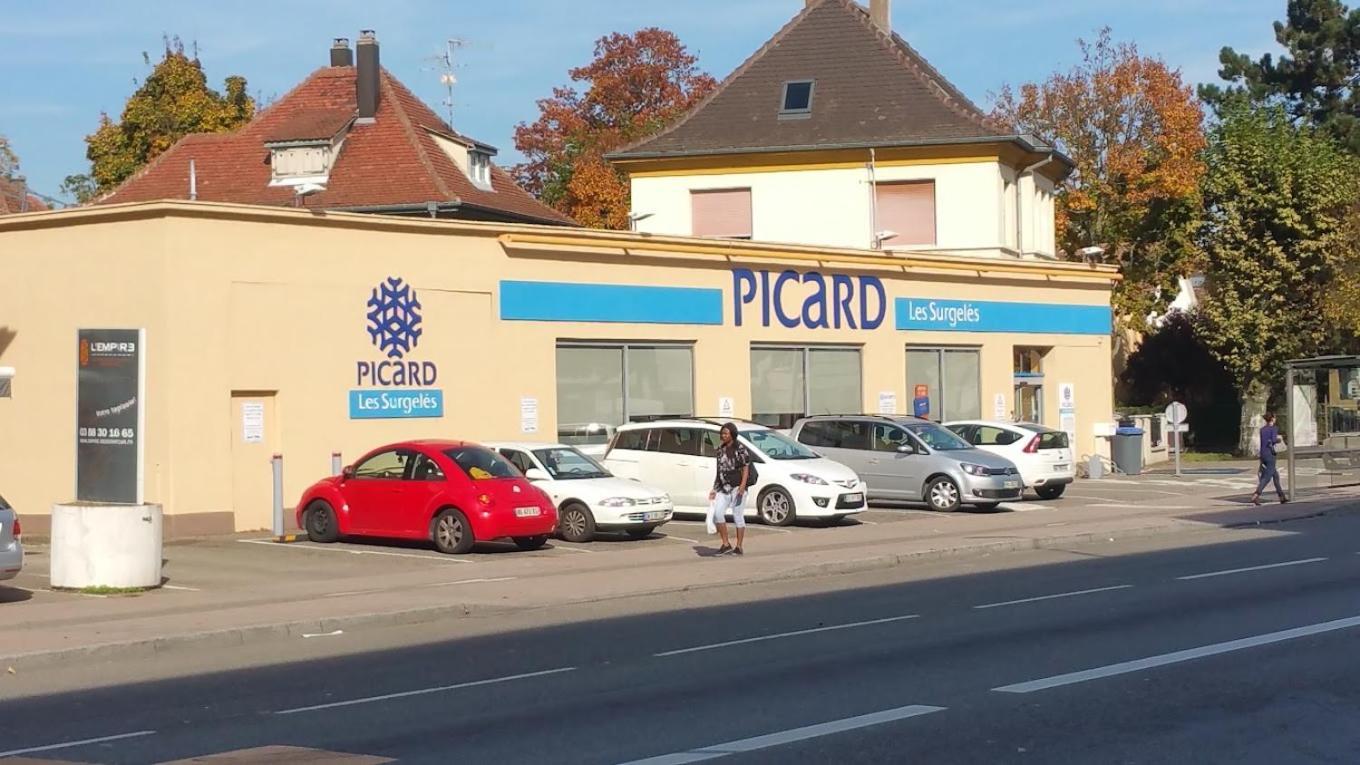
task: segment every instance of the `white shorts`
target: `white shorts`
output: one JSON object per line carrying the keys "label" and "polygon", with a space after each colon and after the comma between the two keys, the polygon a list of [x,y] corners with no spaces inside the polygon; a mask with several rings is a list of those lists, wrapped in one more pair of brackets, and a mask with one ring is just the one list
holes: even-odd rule
{"label": "white shorts", "polygon": [[735,527],[742,528],[746,526],[744,515],[744,505],[745,495],[741,495],[739,500],[737,493],[733,492],[717,492],[711,502],[707,520],[707,529],[709,534],[716,533],[716,525],[726,523],[726,516],[730,510]]}

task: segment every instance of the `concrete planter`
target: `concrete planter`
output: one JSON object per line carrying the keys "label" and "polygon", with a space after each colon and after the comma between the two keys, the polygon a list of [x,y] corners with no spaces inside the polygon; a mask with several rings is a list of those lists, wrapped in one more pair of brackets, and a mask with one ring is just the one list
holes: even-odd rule
{"label": "concrete planter", "polygon": [[109,587],[160,587],[162,572],[163,512],[160,505],[119,505],[57,504],[52,509],[50,581],[53,587],[66,588]]}

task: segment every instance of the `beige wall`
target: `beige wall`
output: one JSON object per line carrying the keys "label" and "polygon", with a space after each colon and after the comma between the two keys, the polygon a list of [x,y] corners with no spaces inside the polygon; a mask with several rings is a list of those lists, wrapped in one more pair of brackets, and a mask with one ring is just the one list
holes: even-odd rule
{"label": "beige wall", "polygon": [[[13,397],[0,402],[0,492],[27,516],[45,516],[50,506],[74,495],[75,341],[77,328],[147,328],[145,500],[164,504],[179,531],[264,528],[269,524],[268,452],[285,454],[285,500],[290,506],[309,483],[328,473],[332,451],[343,452],[346,462],[384,442],[421,437],[449,437],[482,440],[520,438],[520,399],[538,399],[541,440],[556,438],[555,346],[559,339],[694,342],[696,413],[716,414],[719,396],[732,396],[738,417],[750,414],[749,347],[754,342],[847,344],[862,347],[863,410],[877,411],[879,391],[896,391],[899,412],[909,411],[904,348],[909,344],[970,345],[982,348],[982,413],[990,418],[994,392],[1011,402],[1011,347],[1016,344],[1049,346],[1049,396],[1060,380],[1078,386],[1078,453],[1091,452],[1093,426],[1112,417],[1108,337],[948,332],[901,332],[893,329],[891,309],[878,331],[814,330],[732,325],[732,267],[814,270],[879,276],[889,294],[959,299],[1108,305],[1108,282],[1094,278],[911,271],[896,263],[827,265],[669,253],[617,253],[505,247],[496,236],[509,229],[544,232],[552,229],[418,221],[177,203],[0,219],[0,283],[8,286],[0,313],[0,339],[13,332],[13,341],[0,352],[0,365],[17,367]],[[355,362],[381,360],[366,331],[366,301],[374,286],[391,275],[414,286],[424,309],[422,339],[408,359],[436,362],[446,405],[443,419],[349,420],[347,395],[356,386]],[[499,321],[498,286],[502,279],[718,288],[724,294],[724,326]],[[269,399],[268,442],[255,450],[241,448],[239,402],[252,396]],[[1050,424],[1057,426],[1056,398],[1048,407]]]}

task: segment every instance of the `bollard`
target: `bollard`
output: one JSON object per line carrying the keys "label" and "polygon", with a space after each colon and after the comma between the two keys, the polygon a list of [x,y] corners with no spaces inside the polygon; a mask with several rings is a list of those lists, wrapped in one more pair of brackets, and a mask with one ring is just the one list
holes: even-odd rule
{"label": "bollard", "polygon": [[276,539],[282,539],[284,535],[283,482],[283,458],[281,454],[274,454],[271,460],[273,479],[273,532]]}
{"label": "bollard", "polygon": [[331,475],[336,476],[340,475],[342,471],[342,454],[339,452],[333,452],[331,456]]}

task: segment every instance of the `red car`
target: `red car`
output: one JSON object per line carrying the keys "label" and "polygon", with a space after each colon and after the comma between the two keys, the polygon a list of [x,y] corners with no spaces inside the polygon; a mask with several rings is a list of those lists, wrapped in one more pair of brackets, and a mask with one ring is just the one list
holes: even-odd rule
{"label": "red car", "polygon": [[373,450],[336,476],[325,478],[308,488],[298,505],[297,522],[313,542],[334,542],[342,536],[360,536],[431,540],[440,552],[457,554],[469,552],[476,542],[509,537],[523,550],[540,548],[557,526],[557,512],[550,498],[521,475],[514,466],[498,454],[473,442],[426,440],[397,443]]}

